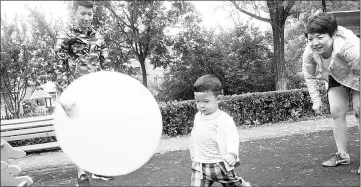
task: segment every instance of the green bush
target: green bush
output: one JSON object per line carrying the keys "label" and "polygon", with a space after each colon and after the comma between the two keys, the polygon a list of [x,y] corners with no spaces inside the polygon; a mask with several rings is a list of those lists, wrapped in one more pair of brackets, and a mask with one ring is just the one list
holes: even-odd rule
{"label": "green bush", "polygon": [[[232,116],[237,126],[247,127],[251,127],[269,123],[275,123],[285,121],[296,121],[314,116],[312,105],[307,89],[294,89],[296,90],[278,91],[255,93],[250,93],[238,95],[225,96],[223,100],[220,104],[220,108]],[[188,101],[186,101],[162,103],[160,106],[163,118],[163,135],[167,135],[172,137],[180,135],[186,135],[192,131],[194,117],[197,111],[195,103],[192,99]],[[325,106],[328,106],[327,96],[324,90],[321,90],[322,100]],[[324,114],[329,114],[329,108],[325,107]]]}
{"label": "green bush", "polygon": [[193,126],[193,123],[194,117],[197,111],[196,106],[194,101],[172,101],[174,102],[169,102],[162,104],[160,104],[161,114],[162,112],[163,128],[163,135],[171,136],[171,137],[179,135],[184,135],[189,134]]}
{"label": "green bush", "polygon": [[[219,107],[232,116],[237,126],[248,127],[258,126],[263,124],[280,122],[285,121],[296,121],[306,119],[314,116],[314,112],[312,110],[312,104],[308,93],[306,89],[295,89],[297,90],[279,91],[256,93],[250,93],[238,95],[225,96]],[[159,103],[163,122],[163,135],[172,137],[189,134],[192,130],[194,117],[197,111],[195,103],[192,99],[188,101],[175,101],[164,103]],[[32,140],[26,140],[18,141],[13,143],[14,146],[30,145],[33,144],[56,141],[53,136],[52,138],[40,138]],[[328,106],[327,96],[324,91],[321,90],[322,94],[322,99],[325,105]],[[329,114],[329,108],[326,106],[324,114]]]}
{"label": "green bush", "polygon": [[11,146],[16,147],[20,146],[24,146],[38,144],[48,143],[52,142],[56,142],[56,137],[54,136],[50,136],[52,137],[42,137],[27,139],[23,140],[19,140],[8,142]]}

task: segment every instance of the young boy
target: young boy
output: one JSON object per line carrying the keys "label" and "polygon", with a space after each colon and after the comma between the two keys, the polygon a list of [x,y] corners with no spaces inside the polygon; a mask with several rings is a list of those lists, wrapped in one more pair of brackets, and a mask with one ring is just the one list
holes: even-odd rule
{"label": "young boy", "polygon": [[212,75],[204,75],[197,80],[193,89],[198,112],[195,117],[194,124],[191,134],[191,146],[190,148],[192,164],[192,169],[191,186],[211,186],[214,182],[218,182],[225,186],[239,186],[243,187],[247,186],[251,186],[249,182],[244,181],[243,178],[239,177],[233,169],[239,164],[238,154],[239,140],[237,129],[233,120],[228,114],[220,110],[218,106],[222,98],[221,83],[218,78]]}

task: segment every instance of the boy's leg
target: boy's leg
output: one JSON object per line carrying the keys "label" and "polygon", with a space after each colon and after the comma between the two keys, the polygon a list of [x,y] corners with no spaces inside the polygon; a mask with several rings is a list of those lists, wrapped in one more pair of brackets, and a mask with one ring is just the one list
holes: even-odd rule
{"label": "boy's leg", "polygon": [[230,171],[227,171],[225,167],[224,163],[219,163],[218,166],[220,172],[218,173],[217,171],[217,175],[216,177],[218,182],[222,184],[222,186],[227,187],[251,187],[251,185],[250,183],[245,181],[242,177],[238,176],[234,170]]}
{"label": "boy's leg", "polygon": [[[191,186],[209,187],[215,182],[208,177],[206,177],[206,170],[202,164],[198,163],[200,164],[199,167],[195,165],[198,164],[193,162],[192,165],[192,171],[191,182]],[[201,169],[202,171],[202,172],[200,171]]]}
{"label": "boy's leg", "polygon": [[213,181],[206,178],[200,178],[196,177],[196,175],[192,170],[191,185],[192,186],[207,187],[211,187],[214,182]]}

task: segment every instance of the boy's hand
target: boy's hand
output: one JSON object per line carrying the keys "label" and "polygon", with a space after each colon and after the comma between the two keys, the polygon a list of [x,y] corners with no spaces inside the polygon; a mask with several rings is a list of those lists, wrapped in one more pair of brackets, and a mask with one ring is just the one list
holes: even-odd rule
{"label": "boy's hand", "polygon": [[229,166],[233,167],[236,163],[236,157],[235,159],[236,155],[234,154],[233,156],[233,153],[229,153],[224,156],[224,160]]}

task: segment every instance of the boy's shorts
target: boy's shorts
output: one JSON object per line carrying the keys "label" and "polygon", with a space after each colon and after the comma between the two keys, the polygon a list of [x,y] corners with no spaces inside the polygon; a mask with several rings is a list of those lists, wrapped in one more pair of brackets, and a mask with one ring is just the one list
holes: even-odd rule
{"label": "boy's shorts", "polygon": [[191,186],[211,186],[214,182],[218,182],[222,184],[224,186],[241,186],[244,181],[242,177],[237,176],[236,172],[234,170],[228,171],[227,171],[225,167],[224,162],[212,163],[206,163],[192,162],[192,169]]}

